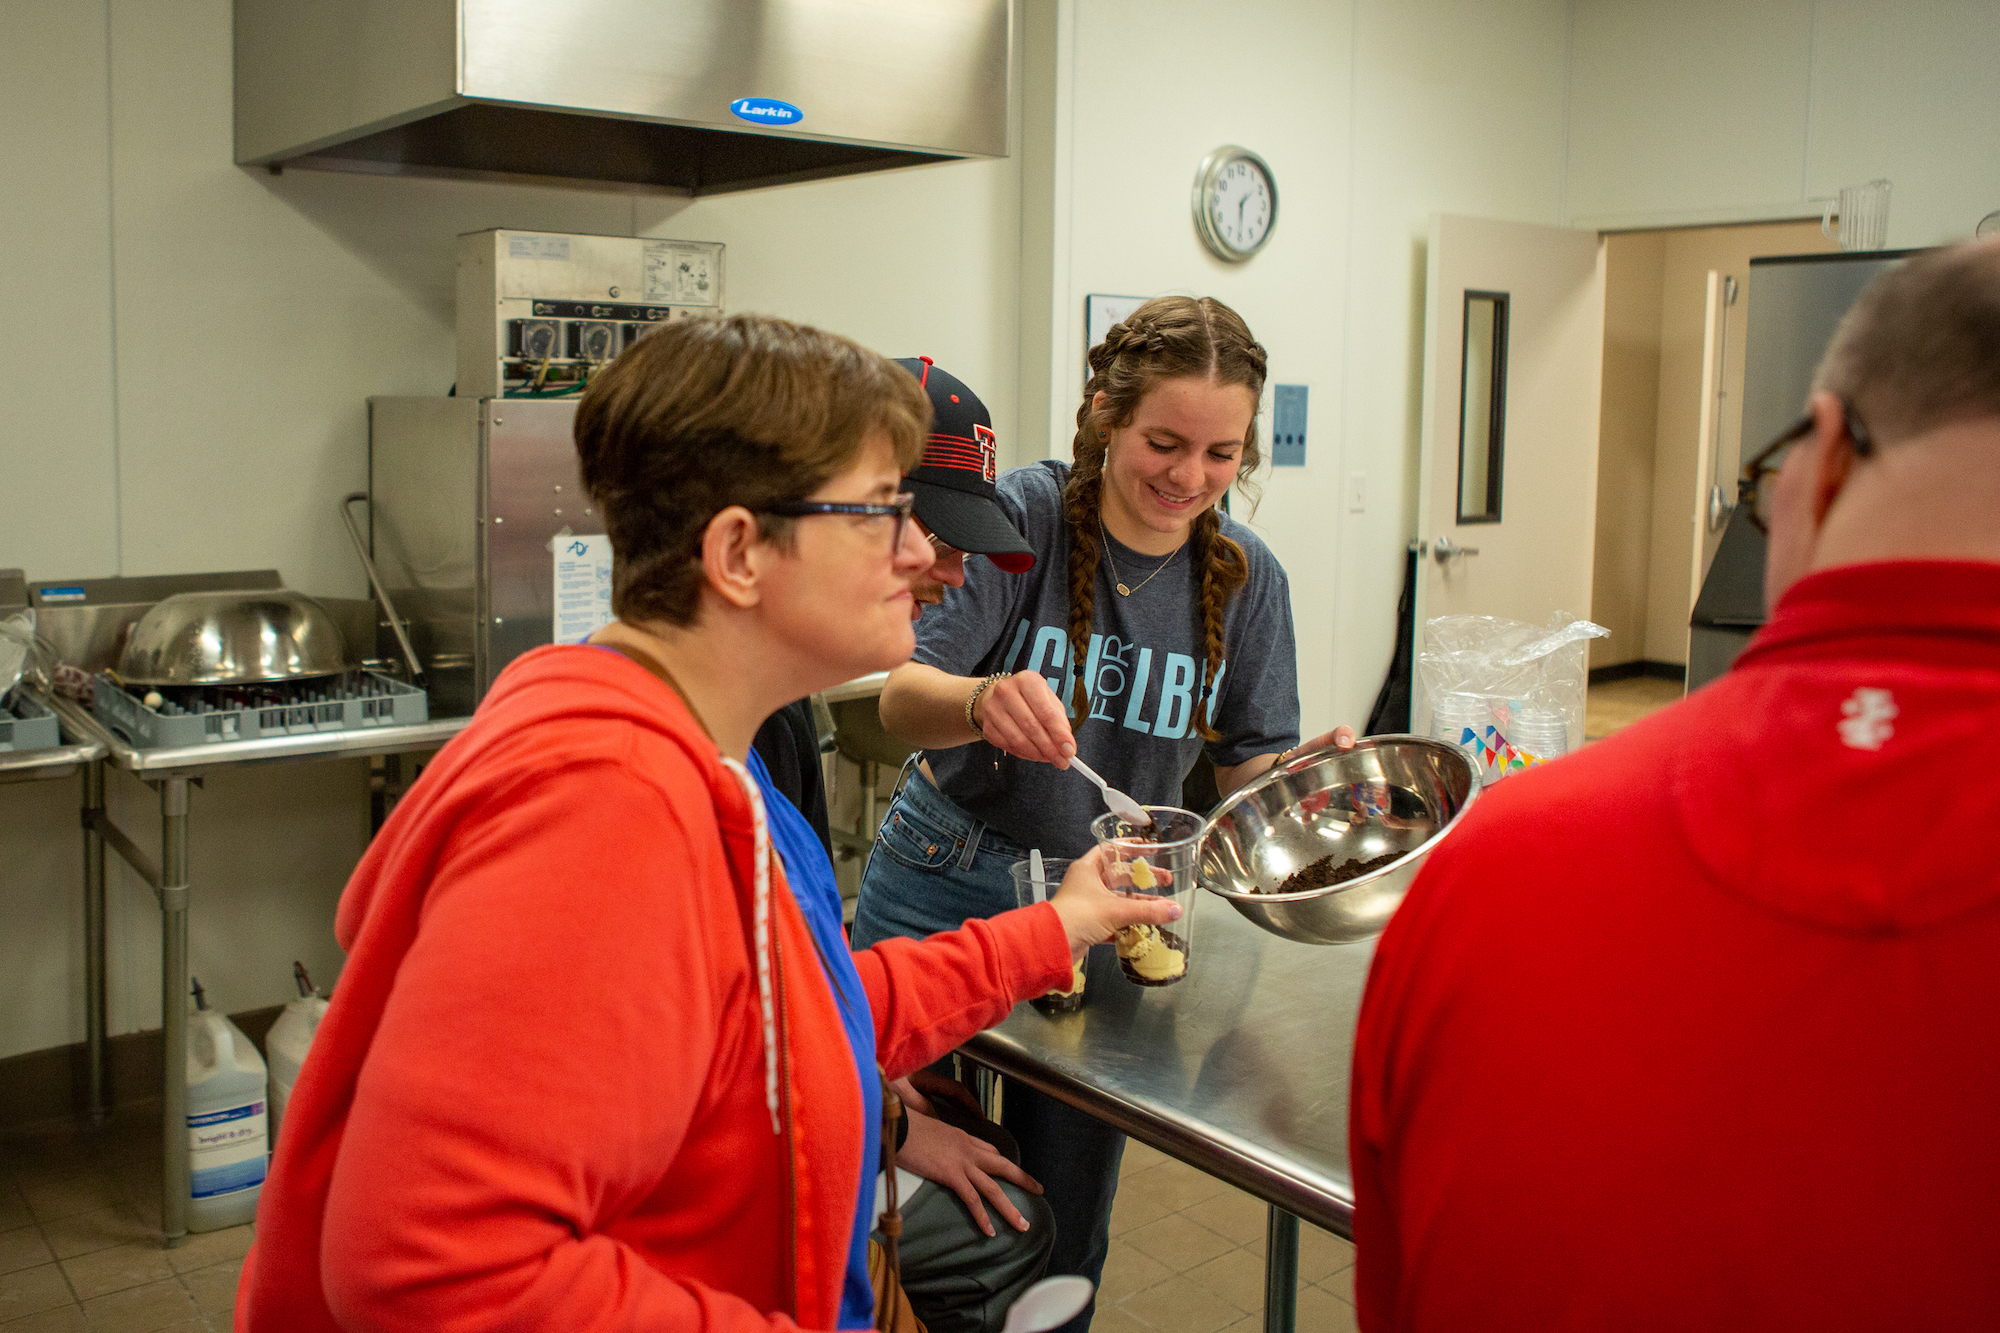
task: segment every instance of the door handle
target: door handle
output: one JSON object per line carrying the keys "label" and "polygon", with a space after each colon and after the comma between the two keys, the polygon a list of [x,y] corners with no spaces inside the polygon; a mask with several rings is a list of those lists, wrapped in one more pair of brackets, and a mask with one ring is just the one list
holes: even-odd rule
{"label": "door handle", "polygon": [[1453,557],[1475,556],[1479,554],[1479,548],[1456,544],[1448,537],[1440,537],[1432,545],[1433,558],[1441,565],[1448,563]]}

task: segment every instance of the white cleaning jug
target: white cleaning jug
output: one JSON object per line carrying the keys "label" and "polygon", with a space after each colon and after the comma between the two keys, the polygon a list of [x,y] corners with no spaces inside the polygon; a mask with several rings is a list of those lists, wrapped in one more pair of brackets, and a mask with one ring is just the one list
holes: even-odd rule
{"label": "white cleaning jug", "polygon": [[294,975],[302,997],[287,1004],[267,1035],[266,1048],[269,1058],[269,1108],[271,1141],[275,1145],[286,1107],[317,1028],[328,1007],[327,999],[316,993],[302,964],[295,961]]}
{"label": "white cleaning jug", "polygon": [[208,1009],[197,981],[194,988],[195,1007],[189,1018],[186,1070],[191,1193],[187,1224],[190,1231],[212,1231],[253,1220],[267,1165],[266,1068],[253,1043],[224,1014]]}

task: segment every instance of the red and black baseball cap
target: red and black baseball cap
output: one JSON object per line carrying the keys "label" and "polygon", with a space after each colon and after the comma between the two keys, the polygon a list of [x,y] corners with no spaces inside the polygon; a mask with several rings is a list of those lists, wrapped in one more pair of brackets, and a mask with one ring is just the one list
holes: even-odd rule
{"label": "red and black baseball cap", "polygon": [[1034,552],[997,503],[997,443],[987,408],[961,380],[934,365],[929,357],[898,359],[897,363],[919,378],[930,398],[934,414],[933,431],[916,466],[906,475],[905,486],[915,497],[915,514],[940,540],[962,551],[986,555],[996,566],[1010,573],[1024,572],[1035,564]]}

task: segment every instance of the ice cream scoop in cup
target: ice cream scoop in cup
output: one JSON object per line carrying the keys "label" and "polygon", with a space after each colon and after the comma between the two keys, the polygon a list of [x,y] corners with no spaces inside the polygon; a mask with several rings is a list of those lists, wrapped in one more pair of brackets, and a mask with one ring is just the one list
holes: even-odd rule
{"label": "ice cream scoop in cup", "polygon": [[1182,916],[1170,925],[1138,925],[1119,930],[1115,942],[1125,978],[1144,987],[1170,986],[1185,976],[1191,959],[1198,851],[1204,824],[1201,817],[1188,810],[1165,806],[1146,806],[1151,825],[1140,828],[1112,813],[1101,816],[1092,823],[1093,836],[1111,853],[1104,880],[1115,891],[1126,895],[1170,898],[1181,906]]}

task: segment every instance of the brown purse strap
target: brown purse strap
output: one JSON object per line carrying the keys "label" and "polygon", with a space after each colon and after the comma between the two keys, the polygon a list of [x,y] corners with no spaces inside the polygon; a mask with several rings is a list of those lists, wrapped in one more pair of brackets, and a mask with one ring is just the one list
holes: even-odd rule
{"label": "brown purse strap", "polygon": [[897,1324],[901,1313],[898,1307],[907,1299],[900,1283],[899,1239],[903,1229],[899,1206],[896,1160],[896,1130],[905,1113],[901,1100],[886,1078],[882,1076],[881,1091],[882,1110],[881,1143],[885,1191],[885,1209],[878,1219],[877,1228],[883,1236],[883,1249],[887,1274],[877,1306],[875,1326],[882,1333],[889,1333]]}

